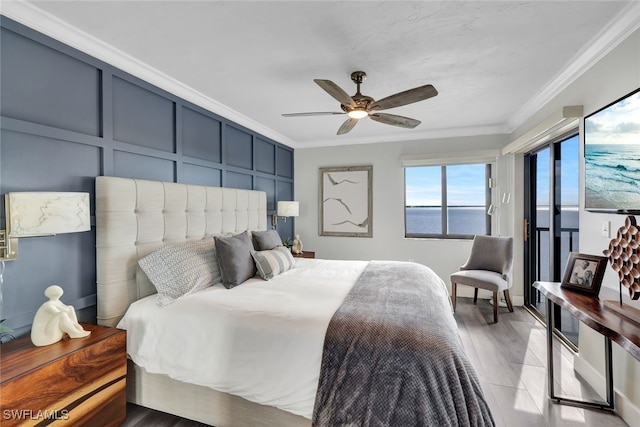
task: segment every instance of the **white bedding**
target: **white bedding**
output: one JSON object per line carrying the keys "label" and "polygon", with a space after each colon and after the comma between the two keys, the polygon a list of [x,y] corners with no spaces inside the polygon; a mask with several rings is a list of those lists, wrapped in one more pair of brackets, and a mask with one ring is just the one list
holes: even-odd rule
{"label": "white bedding", "polygon": [[311,419],[318,381],[324,338],[329,321],[369,262],[363,261],[349,261],[297,259],[297,267],[267,281],[255,277],[233,289],[226,289],[220,284],[182,298],[166,307],[158,307],[155,294],[132,303],[118,327],[127,330],[127,351],[130,358],[150,373],[159,373],[184,382],[205,386],[242,397],[253,402],[273,406]]}

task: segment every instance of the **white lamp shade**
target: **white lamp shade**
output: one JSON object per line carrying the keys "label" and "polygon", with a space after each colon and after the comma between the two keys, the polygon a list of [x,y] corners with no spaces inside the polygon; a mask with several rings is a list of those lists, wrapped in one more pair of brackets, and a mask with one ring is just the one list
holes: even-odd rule
{"label": "white lamp shade", "polygon": [[5,200],[7,216],[6,220],[9,237],[27,237],[42,236],[87,231],[91,229],[90,220],[89,193],[67,192],[15,192],[6,194]]}
{"label": "white lamp shade", "polygon": [[299,201],[278,201],[277,206],[277,216],[286,217],[295,217],[299,216]]}

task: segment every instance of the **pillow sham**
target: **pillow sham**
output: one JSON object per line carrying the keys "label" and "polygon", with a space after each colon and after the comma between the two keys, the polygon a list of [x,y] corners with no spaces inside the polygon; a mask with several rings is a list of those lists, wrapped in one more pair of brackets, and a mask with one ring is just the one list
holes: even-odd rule
{"label": "pillow sham", "polygon": [[225,287],[229,289],[237,286],[255,275],[255,266],[251,254],[253,247],[248,232],[238,234],[226,237],[222,237],[218,236],[214,237],[219,264],[222,277],[222,282]]}
{"label": "pillow sham", "polygon": [[265,280],[269,280],[277,275],[289,270],[295,265],[295,261],[289,249],[282,246],[280,246],[270,250],[252,252],[252,256],[255,262],[259,275]]}
{"label": "pillow sham", "polygon": [[161,306],[165,306],[184,296],[221,282],[222,278],[216,255],[215,241],[210,238],[172,246],[168,246],[157,250],[139,260],[138,264],[155,287],[157,291],[157,303]]}
{"label": "pillow sham", "polygon": [[265,250],[269,250],[283,245],[282,241],[280,236],[276,230],[270,229],[272,230],[260,231],[253,231],[252,233],[256,243],[256,250],[262,251]]}

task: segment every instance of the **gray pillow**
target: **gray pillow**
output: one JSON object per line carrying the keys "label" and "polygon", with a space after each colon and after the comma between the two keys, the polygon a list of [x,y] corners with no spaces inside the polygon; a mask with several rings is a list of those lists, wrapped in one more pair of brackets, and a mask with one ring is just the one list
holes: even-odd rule
{"label": "gray pillow", "polygon": [[244,232],[233,236],[223,237],[215,237],[216,250],[222,276],[222,283],[227,288],[232,288],[242,283],[255,275],[255,265],[251,254],[253,247],[248,232]]}
{"label": "gray pillow", "polygon": [[262,251],[271,249],[275,248],[279,246],[283,246],[280,236],[276,230],[270,229],[272,230],[260,231],[252,231],[253,237],[257,245],[256,250]]}
{"label": "gray pillow", "polygon": [[222,279],[216,255],[215,243],[213,239],[209,238],[177,245],[164,247],[140,259],[137,263],[158,291],[157,298],[158,305],[163,306],[167,305],[186,295],[193,293],[220,282]]}
{"label": "gray pillow", "polygon": [[291,269],[295,265],[295,261],[291,253],[287,248],[281,246],[270,250],[260,251],[256,251],[252,253],[259,275],[265,280],[269,280],[275,276]]}

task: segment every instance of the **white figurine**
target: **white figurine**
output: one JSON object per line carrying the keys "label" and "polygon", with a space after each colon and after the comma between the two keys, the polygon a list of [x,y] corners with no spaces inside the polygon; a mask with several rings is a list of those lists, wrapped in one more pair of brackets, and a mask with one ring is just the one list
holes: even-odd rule
{"label": "white figurine", "polygon": [[68,306],[62,303],[59,299],[63,294],[63,290],[60,286],[52,285],[47,288],[43,294],[50,299],[37,310],[32,327],[31,334],[31,340],[34,345],[39,346],[45,346],[61,341],[65,333],[71,338],[79,338],[88,336],[91,332],[84,330],[78,322],[75,310],[72,306]]}
{"label": "white figurine", "polygon": [[303,245],[302,241],[300,240],[300,236],[296,233],[291,250],[292,253],[296,254],[300,254],[302,253]]}

